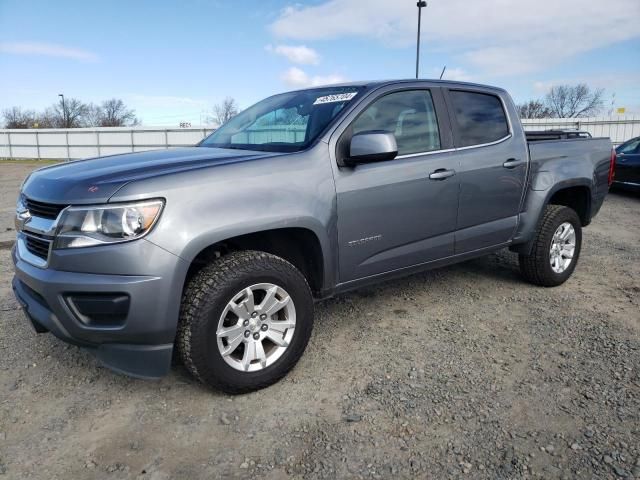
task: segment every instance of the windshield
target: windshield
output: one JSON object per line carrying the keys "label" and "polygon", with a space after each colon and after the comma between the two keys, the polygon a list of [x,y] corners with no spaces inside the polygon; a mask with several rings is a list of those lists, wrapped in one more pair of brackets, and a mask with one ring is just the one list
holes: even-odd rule
{"label": "windshield", "polygon": [[285,93],[270,97],[241,112],[219,128],[201,142],[199,146],[281,152],[293,152],[305,149],[318,137],[338,114],[365,87],[355,87],[328,87]]}

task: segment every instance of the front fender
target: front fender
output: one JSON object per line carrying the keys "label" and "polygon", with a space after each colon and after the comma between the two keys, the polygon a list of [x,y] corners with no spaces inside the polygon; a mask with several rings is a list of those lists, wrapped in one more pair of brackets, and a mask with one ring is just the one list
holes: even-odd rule
{"label": "front fender", "polygon": [[325,280],[332,281],[335,270],[330,252],[335,251],[334,244],[337,240],[335,185],[326,153],[326,144],[310,150],[296,154],[216,167],[195,172],[187,172],[134,182],[121,190],[113,201],[128,201],[142,198],[163,197],[166,202],[161,217],[146,239],[190,263],[206,247],[234,237],[264,231],[285,228],[299,228],[311,231],[317,238],[323,253]]}

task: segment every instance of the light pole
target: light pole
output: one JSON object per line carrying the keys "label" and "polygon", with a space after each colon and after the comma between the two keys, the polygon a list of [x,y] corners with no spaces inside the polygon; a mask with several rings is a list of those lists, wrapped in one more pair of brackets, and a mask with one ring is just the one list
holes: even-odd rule
{"label": "light pole", "polygon": [[418,12],[418,20],[417,39],[416,62],[416,80],[419,76],[419,63],[420,45],[421,23],[421,9],[427,6],[427,1],[422,0],[417,2]]}
{"label": "light pole", "polygon": [[65,106],[64,95],[62,94],[58,94],[59,97],[61,97],[62,108],[63,110],[63,116],[64,126],[66,129],[67,125],[67,115]]}

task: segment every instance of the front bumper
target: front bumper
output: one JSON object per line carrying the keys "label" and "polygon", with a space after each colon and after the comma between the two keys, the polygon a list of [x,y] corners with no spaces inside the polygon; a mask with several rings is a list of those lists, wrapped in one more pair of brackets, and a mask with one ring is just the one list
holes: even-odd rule
{"label": "front bumper", "polygon": [[[22,259],[15,246],[12,252],[15,274],[12,284],[15,295],[37,332],[50,332],[62,340],[89,349],[106,367],[133,376],[147,378],[157,378],[167,373],[170,367],[174,340],[178,318],[181,293],[188,266],[185,261],[142,238],[133,242],[114,245],[64,250],[52,255],[48,268],[39,268]],[[77,311],[68,299],[74,296],[89,298],[110,295],[128,298],[126,309],[115,322],[90,322]]]}

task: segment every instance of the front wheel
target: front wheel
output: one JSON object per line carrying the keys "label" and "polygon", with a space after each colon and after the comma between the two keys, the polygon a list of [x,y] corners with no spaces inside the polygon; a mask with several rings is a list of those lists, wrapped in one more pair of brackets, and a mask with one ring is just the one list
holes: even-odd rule
{"label": "front wheel", "polygon": [[307,345],[313,327],[313,299],[305,278],[299,270],[280,257],[258,251],[241,251],[220,257],[205,267],[191,279],[183,296],[177,342],[181,357],[188,370],[203,383],[229,393],[241,393],[259,389],[275,383],[295,365]]}
{"label": "front wheel", "polygon": [[539,230],[535,239],[531,253],[527,255],[519,255],[520,270],[525,279],[537,285],[549,287],[560,285],[570,277],[574,270],[578,260],[581,248],[582,234],[581,222],[575,211],[568,207],[557,205],[548,205],[544,211]]}

